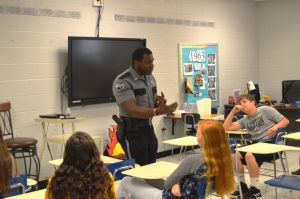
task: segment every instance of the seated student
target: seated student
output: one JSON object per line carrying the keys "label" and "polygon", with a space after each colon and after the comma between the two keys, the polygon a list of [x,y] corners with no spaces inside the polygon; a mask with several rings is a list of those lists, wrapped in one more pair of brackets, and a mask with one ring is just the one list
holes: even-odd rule
{"label": "seated student", "polygon": [[222,124],[214,120],[204,120],[199,123],[197,138],[199,144],[203,149],[200,154],[196,154],[190,155],[183,160],[178,167],[167,179],[164,184],[163,190],[162,190],[151,185],[146,180],[130,177],[123,178],[119,186],[118,193],[118,197],[125,197],[130,194],[131,198],[140,199],[170,199],[174,198],[191,199],[198,198],[198,180],[200,176],[205,175],[209,185],[214,184],[214,186],[208,186],[211,188],[215,189],[217,194],[221,196],[232,193],[235,189],[235,185],[233,168],[230,156],[230,151],[227,138]]}
{"label": "seated student", "polygon": [[114,183],[111,174],[107,170],[103,162],[100,158],[99,152],[92,138],[87,134],[83,132],[75,132],[68,140],[65,147],[63,162],[56,171],[54,176],[49,183],[45,195],[45,199],[115,199],[116,197]]}
{"label": "seated student", "polygon": [[1,127],[0,128],[0,197],[6,193],[8,192],[9,186],[8,182],[11,177],[13,177],[17,176],[17,170],[14,157],[11,154],[8,150],[5,143],[4,142],[2,134]]}
{"label": "seated student", "polygon": [[[246,94],[240,96],[237,103],[231,111],[224,122],[223,127],[224,125],[225,130],[236,130],[245,128],[250,135],[252,139],[252,143],[257,142],[267,142],[271,143],[273,138],[276,134],[278,129],[286,127],[289,123],[288,119],[283,116],[275,109],[273,107],[267,106],[256,107],[256,103],[254,97],[250,95]],[[263,162],[266,161],[273,160],[273,154],[257,154],[237,152],[236,154],[238,157],[238,176],[240,180],[241,184],[241,188],[244,195],[248,198],[254,198],[261,197],[261,193],[259,187],[259,169]],[[247,165],[249,172],[251,185],[249,190],[245,182],[244,169],[242,164]],[[244,112],[246,115],[245,117],[235,122],[232,122],[234,115],[240,111]],[[238,190],[232,195],[239,195]],[[233,160],[236,158],[234,153]]]}
{"label": "seated student", "polygon": [[8,182],[11,177],[13,177],[17,176],[17,169],[14,157],[12,155],[8,150],[5,143],[3,139],[1,127],[0,128],[0,197],[5,194],[8,190],[9,186]]}

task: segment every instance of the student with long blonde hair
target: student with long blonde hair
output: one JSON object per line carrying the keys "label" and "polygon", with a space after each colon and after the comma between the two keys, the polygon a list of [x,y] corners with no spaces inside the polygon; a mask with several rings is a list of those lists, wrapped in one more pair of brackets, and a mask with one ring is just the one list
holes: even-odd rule
{"label": "student with long blonde hair", "polygon": [[235,184],[233,167],[231,159],[230,150],[227,138],[225,134],[225,130],[220,122],[213,120],[203,120],[199,122],[197,134],[197,141],[203,150],[198,154],[189,155],[182,161],[178,167],[167,179],[164,184],[163,190],[154,187],[144,180],[130,177],[124,177],[119,186],[118,193],[118,197],[125,197],[131,194],[131,198],[140,199],[147,197],[147,199],[172,199],[179,198],[190,199],[199,198],[198,193],[199,177],[204,175],[206,178],[209,186],[209,190],[215,190],[218,196],[228,195],[235,190]]}

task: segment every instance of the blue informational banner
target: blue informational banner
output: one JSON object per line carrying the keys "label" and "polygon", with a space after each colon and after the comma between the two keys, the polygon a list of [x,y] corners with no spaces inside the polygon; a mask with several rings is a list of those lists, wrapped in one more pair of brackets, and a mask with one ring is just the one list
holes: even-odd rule
{"label": "blue informational banner", "polygon": [[[205,98],[211,98],[212,102],[212,107],[219,107],[219,85],[218,62],[218,48],[217,44],[179,44],[179,59],[180,91],[183,109],[194,109],[197,100]],[[194,106],[188,108],[183,106]]]}

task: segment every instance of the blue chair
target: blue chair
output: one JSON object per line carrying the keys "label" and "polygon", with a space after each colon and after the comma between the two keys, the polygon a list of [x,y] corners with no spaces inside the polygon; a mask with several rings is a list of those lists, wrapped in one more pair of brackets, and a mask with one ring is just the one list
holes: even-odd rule
{"label": "blue chair", "polygon": [[27,186],[27,177],[25,175],[21,175],[21,176],[14,177],[9,180],[9,189],[7,193],[2,196],[0,196],[0,198],[3,197],[3,198],[17,195],[25,193],[25,191],[28,187]]}
{"label": "blue chair", "polygon": [[206,194],[207,180],[205,176],[203,176],[205,175],[201,176],[199,180],[198,191],[198,199],[204,199],[206,198]]}
{"label": "blue chair", "polygon": [[127,175],[120,173],[125,170],[131,169],[135,167],[135,160],[133,159],[127,159],[129,160],[124,160],[120,162],[112,163],[108,165],[107,164],[107,169],[111,172],[114,178],[114,180],[120,180]]}
{"label": "blue chair", "polygon": [[235,153],[235,150],[237,145],[238,139],[236,138],[229,138],[228,141],[230,149],[231,154],[232,153]]}
{"label": "blue chair", "polygon": [[[267,199],[266,193],[267,195],[267,187],[269,186],[273,187],[278,188],[288,189],[289,190],[300,191],[300,178],[295,176],[283,175],[280,176],[269,180],[268,180],[264,182],[267,186],[266,185],[265,194],[265,195]],[[276,194],[277,196],[277,193]]]}
{"label": "blue chair", "polygon": [[[280,172],[287,173],[288,171],[288,163],[286,157],[286,153],[284,152],[280,152],[276,154],[274,154],[274,160],[265,162],[266,163],[273,163],[273,169],[263,168],[261,168],[261,175],[269,176],[274,177],[276,177],[276,172]],[[285,140],[282,136],[287,134],[285,128],[281,128],[283,129],[278,129],[276,136],[275,135],[272,139],[272,143],[275,144],[280,144],[285,145]],[[276,165],[276,160],[279,159],[280,159],[281,164],[282,168],[282,170],[277,170]],[[274,173],[274,175],[268,173],[268,171],[273,171]],[[285,162],[282,161],[284,160]]]}

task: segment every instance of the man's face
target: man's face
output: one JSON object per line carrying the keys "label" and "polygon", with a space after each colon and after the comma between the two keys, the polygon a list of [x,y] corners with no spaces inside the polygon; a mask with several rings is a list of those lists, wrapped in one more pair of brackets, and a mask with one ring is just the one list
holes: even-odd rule
{"label": "man's face", "polygon": [[248,111],[252,111],[256,106],[254,101],[251,101],[245,98],[243,99],[239,102],[242,107],[242,111],[247,114],[248,113],[250,112]]}
{"label": "man's face", "polygon": [[153,63],[154,59],[152,54],[144,54],[144,55],[143,59],[139,61],[140,60],[136,60],[135,62],[137,66],[138,73],[141,75],[148,75],[152,74],[153,68],[154,68],[154,64]]}

